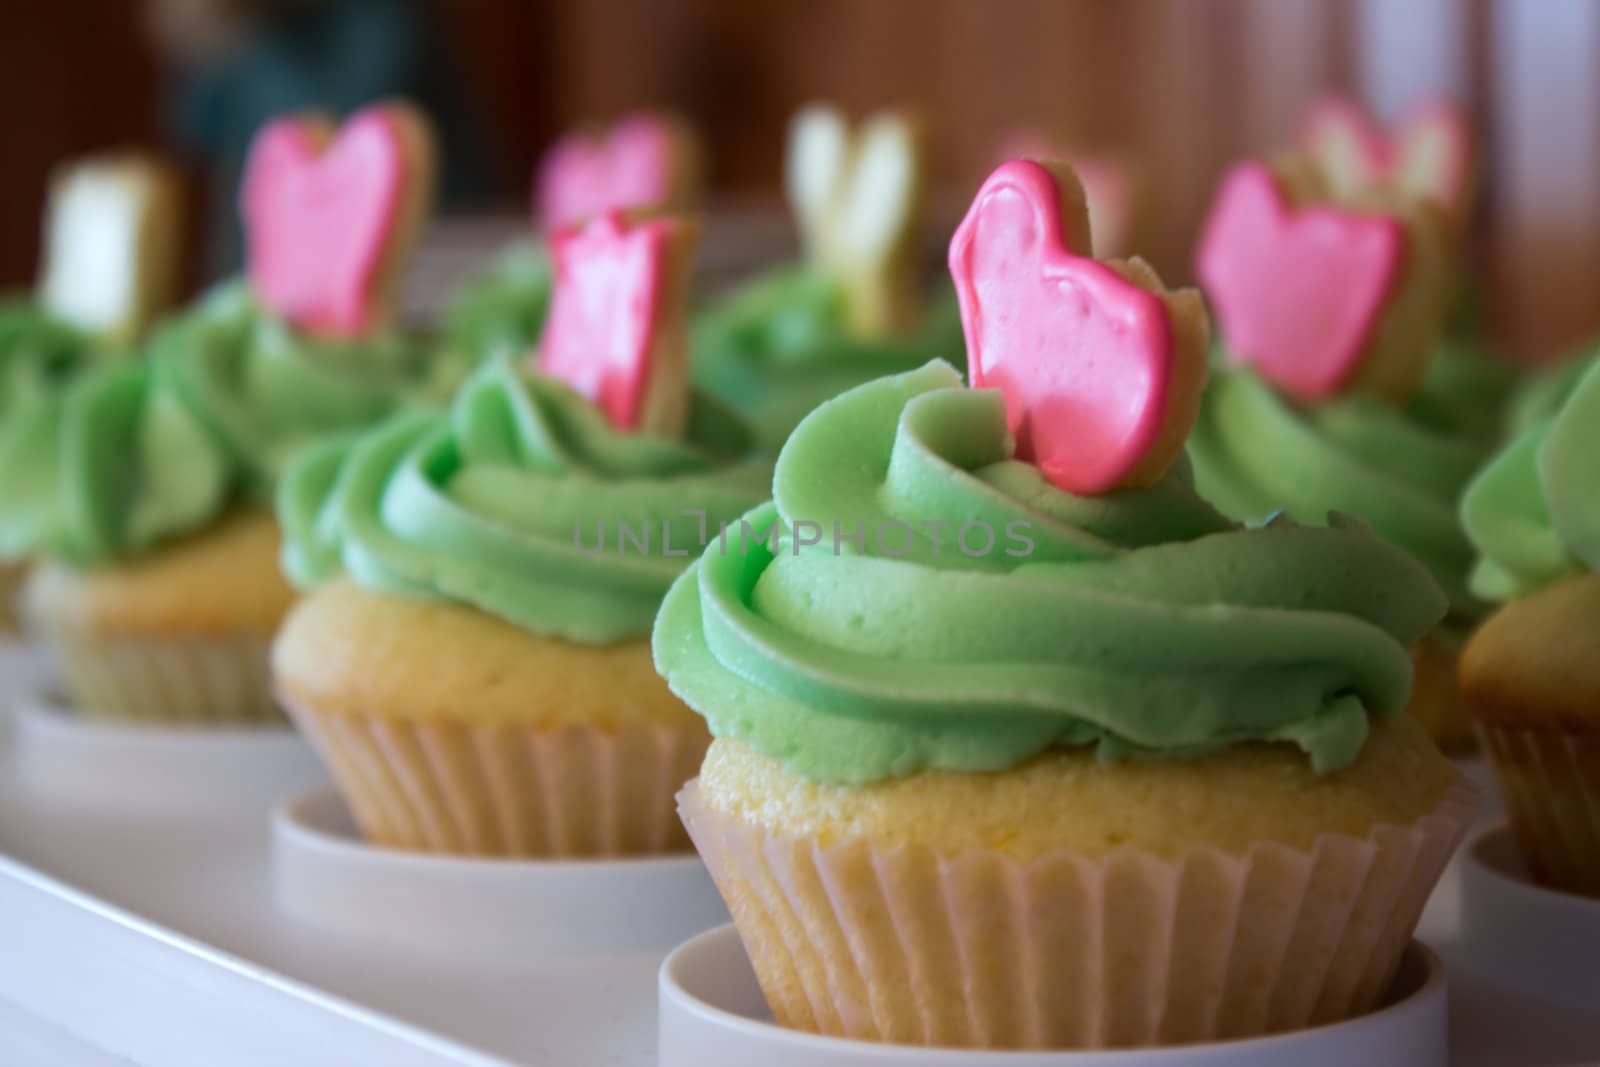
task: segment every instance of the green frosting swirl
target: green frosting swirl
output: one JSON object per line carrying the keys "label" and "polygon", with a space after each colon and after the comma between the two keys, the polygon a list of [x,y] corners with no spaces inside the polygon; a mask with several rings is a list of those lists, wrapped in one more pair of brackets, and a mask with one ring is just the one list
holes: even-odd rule
{"label": "green frosting swirl", "polygon": [[467,280],[449,299],[443,317],[443,332],[452,344],[478,359],[500,352],[518,355],[531,351],[539,340],[552,288],[552,272],[547,254],[541,246],[530,242],[511,245],[489,268]]}
{"label": "green frosting swirl", "polygon": [[1524,380],[1516,385],[1508,406],[1507,427],[1512,435],[1517,435],[1558,412],[1581,380],[1586,376],[1595,359],[1596,352],[1592,347],[1557,361],[1528,375]]}
{"label": "green frosting swirl", "polygon": [[775,452],[800,420],[821,402],[874,378],[916,369],[933,357],[962,365],[966,346],[953,286],[938,295],[914,334],[894,341],[867,341],[852,337],[845,328],[843,297],[834,281],[803,266],[775,270],[734,290],[698,315],[692,328],[693,376],[695,383],[751,421],[761,445]]}
{"label": "green frosting swirl", "polygon": [[1319,522],[1334,510],[1360,516],[1378,536],[1405,550],[1426,565],[1449,598],[1453,615],[1466,621],[1480,616],[1486,607],[1467,589],[1472,550],[1457,520],[1455,503],[1491,446],[1481,424],[1469,431],[1475,417],[1443,401],[1438,391],[1425,391],[1408,410],[1399,410],[1372,396],[1346,395],[1311,409],[1295,406],[1248,368],[1217,368],[1212,375],[1188,448],[1200,493],[1234,518],[1252,521],[1283,510],[1302,522]]}
{"label": "green frosting swirl", "polygon": [[689,430],[682,441],[618,432],[599,410],[558,381],[522,371],[506,356],[493,357],[462,386],[447,414],[406,414],[365,435],[327,442],[296,459],[279,489],[278,512],[286,534],[285,570],[300,585],[311,585],[343,570],[370,588],[468,603],[533,631],[588,643],[608,643],[648,633],[662,595],[720,523],[734,518],[766,496],[772,464],[742,458],[750,443],[747,431],[722,409],[697,396],[692,403]]}
{"label": "green frosting swirl", "polygon": [[1481,555],[1471,575],[1471,586],[1479,596],[1497,601],[1525,595],[1569,574],[1600,568],[1600,380],[1600,360],[1591,360],[1581,376],[1569,375],[1564,397],[1550,414],[1534,417],[1475,477],[1461,500],[1461,518],[1468,536]]}
{"label": "green frosting swirl", "polygon": [[[1195,495],[1187,464],[1180,463],[1152,488],[1088,498],[1065,494],[1013,456],[999,393],[964,389],[954,369],[937,362],[911,373],[862,385],[816,410],[793,433],[776,464],[773,502],[747,516],[751,536],[712,545],[669,592],[654,630],[656,665],[676,693],[705,716],[714,735],[739,738],[812,780],[862,783],[933,767],[964,771],[1004,770],[1052,746],[1097,745],[1103,754],[1134,752],[1186,757],[1244,741],[1286,741],[1303,748],[1319,772],[1346,766],[1368,735],[1368,714],[1396,714],[1408,699],[1411,677],[1408,647],[1445,612],[1445,599],[1421,566],[1356,523],[1336,516],[1328,527],[1303,527],[1281,519],[1259,529],[1236,526]],[[831,532],[814,545],[811,527]]]}
{"label": "green frosting swirl", "polygon": [[52,315],[34,302],[26,299],[15,299],[0,305],[0,435],[11,415],[41,397],[59,390],[85,370],[128,355],[122,348],[108,345]]}
{"label": "green frosting swirl", "polygon": [[68,387],[24,405],[0,439],[0,554],[16,557],[43,555],[91,567],[139,554],[165,540],[199,529],[239,499],[268,499],[290,452],[324,435],[373,423],[408,403],[423,401],[440,387],[453,362],[415,339],[395,335],[350,342],[306,337],[259,309],[241,285],[214,293],[192,312],[157,329],[146,359],[83,375]]}

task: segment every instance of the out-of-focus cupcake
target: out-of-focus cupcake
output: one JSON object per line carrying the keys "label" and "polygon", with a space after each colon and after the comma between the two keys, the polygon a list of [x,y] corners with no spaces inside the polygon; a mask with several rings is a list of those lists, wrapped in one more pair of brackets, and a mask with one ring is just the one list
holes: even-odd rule
{"label": "out-of-focus cupcake", "polygon": [[1101,263],[1072,254],[1087,245],[1081,196],[1069,171],[1015,160],[987,181],[951,246],[976,389],[942,363],[863,385],[821,406],[798,426],[777,460],[773,501],[747,518],[757,537],[709,549],[669,592],[655,628],[656,663],[671,687],[707,719],[715,738],[698,779],[679,798],[683,816],[732,912],[774,1015],[785,1026],[876,1041],[994,1048],[1136,1046],[1244,1037],[1334,1021],[1367,1011],[1384,993],[1425,900],[1465,825],[1472,793],[1404,709],[1412,676],[1407,648],[1442,615],[1446,602],[1424,568],[1353,521],[1243,528],[1198,497],[1181,448],[1204,372],[1206,324],[1198,293],[1166,290],[1142,261]]}
{"label": "out-of-focus cupcake", "polygon": [[[53,177],[43,230],[44,258],[36,293],[0,302],[0,441],[5,437],[16,413],[39,397],[52,394],[89,369],[129,356],[148,323],[171,304],[177,293],[182,209],[176,178],[165,164],[152,157],[125,154],[89,157],[62,165]],[[24,563],[0,561],[0,633],[15,624],[12,608],[25,571]]]}
{"label": "out-of-focus cupcake", "polygon": [[1414,649],[1417,681],[1411,710],[1447,748],[1471,744],[1471,732],[1453,679],[1461,645],[1487,608],[1466,586],[1472,553],[1454,513],[1460,492],[1498,440],[1500,374],[1474,346],[1439,341],[1454,284],[1455,230],[1433,200],[1384,185],[1365,185],[1291,154],[1273,162],[1240,164],[1224,179],[1202,237],[1197,268],[1218,321],[1220,358],[1189,446],[1200,492],[1235,519],[1258,520],[1281,510],[1304,522],[1321,522],[1331,511],[1349,512],[1426,565],[1450,598],[1450,612]]}
{"label": "out-of-focus cupcake", "polygon": [[402,417],[360,437],[311,449],[295,463],[279,494],[288,573],[312,590],[289,617],[274,648],[274,679],[286,708],[319,750],[367,839],[384,845],[456,853],[553,856],[647,854],[686,846],[671,797],[696,767],[709,739],[702,723],[670,693],[651,667],[648,636],[661,596],[704,541],[766,494],[771,463],[746,460],[751,436],[730,414],[686,389],[682,309],[693,227],[670,219],[626,225],[616,215],[556,236],[556,285],[537,370],[495,355],[461,387],[447,413]]}
{"label": "out-of-focus cupcake", "polygon": [[1532,420],[1478,475],[1463,498],[1461,513],[1468,534],[1482,555],[1471,580],[1477,593],[1503,604],[1478,630],[1467,645],[1461,664],[1461,689],[1505,796],[1514,831],[1532,877],[1560,889],[1600,896],[1600,661],[1594,637],[1600,630],[1600,435],[1600,364],[1593,362],[1552,413]]}
{"label": "out-of-focus cupcake", "polygon": [[918,255],[922,238],[926,174],[922,134],[911,120],[891,113],[874,116],[855,129],[830,108],[810,107],[796,116],[791,128],[786,165],[788,195],[806,253],[803,262],[772,268],[709,303],[696,317],[692,341],[694,382],[752,421],[762,445],[775,451],[803,416],[822,401],[866,380],[914,369],[934,357],[961,364],[964,350],[958,309],[952,292],[942,285],[930,300],[922,294]]}
{"label": "out-of-focus cupcake", "polygon": [[[276,565],[280,540],[268,506],[287,454],[322,435],[367,425],[435,390],[445,360],[432,343],[388,326],[381,304],[395,246],[386,240],[420,208],[425,182],[405,156],[421,138],[419,122],[406,110],[385,106],[363,113],[324,151],[330,133],[319,121],[283,120],[260,135],[246,182],[245,212],[251,239],[250,283],[226,286],[155,330],[145,358],[98,369],[22,407],[0,441],[0,555],[38,560],[21,597],[27,626],[54,654],[70,703],[83,714],[177,722],[278,719],[267,678],[267,645],[293,594]],[[341,209],[339,197],[389,206],[375,221]],[[329,202],[339,211],[336,222],[316,214]]]}

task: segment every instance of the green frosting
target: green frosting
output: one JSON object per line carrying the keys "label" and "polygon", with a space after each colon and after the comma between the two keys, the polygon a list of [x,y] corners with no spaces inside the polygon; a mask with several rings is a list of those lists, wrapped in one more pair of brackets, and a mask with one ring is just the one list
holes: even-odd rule
{"label": "green frosting", "polygon": [[491,267],[469,279],[449,299],[443,317],[443,332],[453,345],[479,359],[494,353],[522,354],[531,351],[539,340],[552,288],[552,272],[547,254],[541,246],[530,242],[511,245]]}
{"label": "green frosting", "polygon": [[1530,593],[1568,574],[1600,568],[1600,414],[1600,360],[1590,360],[1581,376],[1570,375],[1563,399],[1552,413],[1533,418],[1474,478],[1461,501],[1461,518],[1470,539],[1481,555],[1470,577],[1473,590],[1485,599],[1504,600]]}
{"label": "green frosting", "polygon": [[1595,359],[1595,349],[1591,347],[1560,360],[1529,375],[1516,386],[1508,406],[1507,427],[1512,435],[1517,435],[1558,412],[1579,382],[1587,374]]}
{"label": "green frosting", "polygon": [[128,355],[122,348],[104,345],[93,337],[52,315],[31,300],[17,299],[0,304],[0,435],[13,414],[41,397],[59,390],[85,370]]}
{"label": "green frosting", "polygon": [[818,404],[857,385],[882,376],[914,370],[933,357],[963,364],[965,348],[959,309],[953,288],[947,286],[933,301],[915,333],[894,341],[866,341],[852,337],[845,329],[843,297],[834,281],[806,267],[790,267],[772,271],[735,290],[697,315],[691,334],[694,383],[750,419],[761,445],[775,452],[802,418]]}
{"label": "green frosting", "polygon": [[469,377],[446,414],[405,414],[364,435],[328,442],[296,458],[279,489],[278,512],[286,534],[285,570],[300,585],[311,585],[343,570],[368,587],[421,597],[438,597],[467,603],[534,631],[589,643],[607,643],[647,634],[664,592],[722,524],[766,497],[771,462],[743,459],[750,446],[749,432],[717,405],[695,396],[683,441],[615,431],[599,410],[558,381],[522,370],[508,356],[496,356]]}
{"label": "green frosting", "polygon": [[776,463],[773,503],[751,512],[740,535],[712,545],[667,595],[654,634],[656,665],[674,691],[705,716],[715,736],[740,738],[807,778],[859,784],[933,767],[964,771],[1004,770],[1052,746],[1097,745],[1101,754],[1137,753],[1188,756],[1247,741],[1284,741],[1302,747],[1320,773],[1354,760],[1368,734],[1368,714],[1391,715],[1404,707],[1410,688],[1409,646],[1442,616],[1446,601],[1423,567],[1352,520],[1335,516],[1327,527],[1302,527],[1282,518],[1257,529],[1233,524],[1196,495],[1187,463],[1180,463],[1153,487],[1089,498],[1066,494],[1013,456],[999,392],[963,389],[955,369],[937,361],[911,373],[865,384],[818,408],[793,433]]}
{"label": "green frosting", "polygon": [[227,286],[191,312],[157,329],[145,359],[102,368],[21,407],[0,438],[0,554],[16,557],[43,555],[88,567],[139,554],[163,541],[199,529],[240,499],[268,499],[290,452],[324,435],[372,423],[410,402],[424,401],[442,386],[452,359],[434,358],[432,346],[396,334],[351,342],[307,337],[259,309],[242,286]]}
{"label": "green frosting", "polygon": [[1516,383],[1516,371],[1505,358],[1480,342],[1459,338],[1444,340],[1435,347],[1424,382],[1405,410],[1407,416],[1439,434],[1476,441],[1486,448],[1501,440],[1506,418],[1506,399]]}
{"label": "green frosting", "polygon": [[1351,393],[1310,409],[1293,405],[1250,369],[1220,367],[1213,372],[1188,448],[1200,493],[1234,518],[1253,521],[1283,510],[1302,522],[1319,522],[1336,510],[1361,517],[1380,536],[1425,564],[1449,597],[1453,615],[1466,621],[1478,617],[1486,607],[1469,592],[1467,578],[1474,554],[1457,520],[1456,505],[1462,491],[1492,446],[1480,432],[1464,430],[1474,417],[1442,401],[1439,391],[1425,391],[1408,410],[1399,410],[1372,396]]}

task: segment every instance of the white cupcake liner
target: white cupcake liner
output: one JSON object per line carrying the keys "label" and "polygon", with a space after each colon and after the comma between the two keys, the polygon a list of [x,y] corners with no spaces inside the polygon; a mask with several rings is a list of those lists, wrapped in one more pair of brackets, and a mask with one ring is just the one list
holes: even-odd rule
{"label": "white cupcake liner", "polygon": [[1476,725],[1480,741],[1494,769],[1519,848],[1530,875],[1538,883],[1600,898],[1600,729],[1582,730],[1522,726],[1479,719]]}
{"label": "white cupcake liner", "polygon": [[698,719],[681,728],[645,724],[616,731],[580,726],[541,729],[526,725],[403,720],[319,710],[285,700],[292,718],[319,751],[365,838],[372,843],[409,849],[458,854],[553,857],[634,855],[686,850],[690,843],[675,813],[673,795],[698,769],[710,739]]}
{"label": "white cupcake liner", "polygon": [[706,807],[692,781],[678,797],[684,822],[726,899],[774,1017],[784,1026],[835,1036],[913,1044],[997,1048],[1083,1048],[1162,1045],[1262,1035],[1350,1018],[1374,1007],[1388,988],[1421,910],[1476,807],[1476,793],[1464,784],[1451,790],[1435,811],[1409,826],[1379,826],[1363,838],[1325,834],[1309,852],[1265,843],[1240,856],[1199,847],[1172,861],[1125,850],[1095,858],[1064,851],[1024,864],[992,851],[947,858],[921,847],[878,849],[859,839],[824,847],[809,839],[772,834]]}

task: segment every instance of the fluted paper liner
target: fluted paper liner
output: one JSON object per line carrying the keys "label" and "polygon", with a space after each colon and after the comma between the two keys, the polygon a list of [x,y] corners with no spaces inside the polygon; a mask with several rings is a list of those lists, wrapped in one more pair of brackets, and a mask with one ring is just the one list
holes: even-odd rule
{"label": "fluted paper liner", "polygon": [[73,711],[91,717],[169,725],[280,724],[285,720],[271,693],[268,639],[256,636],[204,638],[104,638],[34,623],[29,628],[46,644]]}
{"label": "fluted paper liner", "polygon": [[730,909],[775,1020],[791,1028],[859,1039],[959,1047],[1076,1048],[1161,1045],[1261,1035],[1350,1018],[1374,1007],[1387,991],[1420,913],[1476,807],[1476,793],[1464,784],[1453,789],[1435,811],[1410,826],[1379,826],[1363,838],[1325,834],[1310,852],[1264,843],[1239,856],[1199,847],[1174,861],[1124,850],[1099,858],[1062,851],[1025,864],[991,851],[944,858],[921,846],[878,849],[858,840],[823,847],[810,839],[775,835],[705,806],[693,781],[679,794],[680,814]]}
{"label": "fluted paper liner", "polygon": [[1477,726],[1480,741],[1493,766],[1524,862],[1534,880],[1558,889],[1600,897],[1600,728],[1583,729],[1579,724],[1541,728],[1478,719]]}
{"label": "fluted paper liner", "polygon": [[541,728],[518,724],[476,724],[464,721],[415,721],[321,711],[285,700],[292,718],[320,753],[366,840],[376,844],[423,851],[480,855],[560,857],[652,854],[689,849],[689,841],[674,809],[674,794],[696,773],[710,740],[699,719],[681,728],[645,724],[613,731],[584,726]]}

